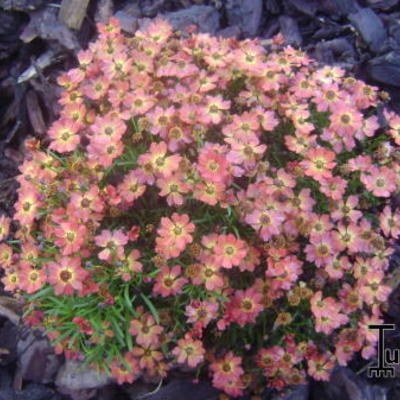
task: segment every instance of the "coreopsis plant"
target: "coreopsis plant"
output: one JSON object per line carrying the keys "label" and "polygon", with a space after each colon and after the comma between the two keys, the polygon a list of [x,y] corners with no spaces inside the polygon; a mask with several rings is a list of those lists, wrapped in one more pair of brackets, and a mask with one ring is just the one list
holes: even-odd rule
{"label": "coreopsis plant", "polygon": [[20,168],[19,195],[10,235],[10,219],[0,216],[0,262],[4,271],[2,283],[25,303],[25,321],[45,331],[58,352],[85,362],[113,376],[119,383],[132,382],[142,376],[165,377],[171,368],[192,368],[196,377],[210,376],[214,386],[235,397],[267,386],[278,389],[304,382],[308,375],[326,381],[335,365],[346,365],[357,351],[367,360],[376,353],[377,332],[368,330],[368,324],[382,322],[382,309],[392,289],[387,282],[391,246],[400,233],[400,214],[390,200],[400,188],[400,117],[386,110],[378,119],[378,106],[382,103],[377,89],[348,76],[338,67],[321,67],[299,50],[275,47],[267,52],[257,40],[220,39],[201,33],[184,38],[161,19],[129,38],[123,35],[115,19],[99,26],[99,39],[79,54],[79,66],[60,76],[59,84],[65,89],[59,101],[63,107],[59,119],[50,127],[48,143],[29,140],[27,157]]}

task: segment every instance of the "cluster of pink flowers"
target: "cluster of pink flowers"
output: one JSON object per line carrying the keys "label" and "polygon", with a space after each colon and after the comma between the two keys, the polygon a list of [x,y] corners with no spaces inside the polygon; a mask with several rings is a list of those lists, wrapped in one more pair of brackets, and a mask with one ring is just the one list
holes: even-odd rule
{"label": "cluster of pink flowers", "polygon": [[368,324],[382,322],[382,308],[392,289],[385,281],[394,240],[400,236],[400,212],[390,200],[400,188],[400,117],[385,110],[387,126],[381,128],[374,110],[380,99],[377,89],[346,75],[340,67],[320,67],[299,50],[274,44],[268,53],[257,40],[218,39],[202,33],[182,39],[165,20],[157,20],[131,37],[123,36],[115,19],[99,26],[99,39],[79,54],[79,66],[59,77],[59,84],[65,89],[60,98],[61,116],[49,129],[50,144],[46,147],[34,139],[28,142],[29,153],[20,168],[18,199],[13,220],[0,216],[0,260],[5,288],[26,300],[26,321],[46,331],[58,351],[71,358],[84,359],[115,377],[119,383],[132,382],[142,375],[164,376],[177,364],[209,373],[214,386],[233,396],[262,389],[265,384],[278,389],[305,381],[306,374],[325,381],[336,364],[346,365],[358,350],[366,360],[375,354],[376,334],[368,330]]}

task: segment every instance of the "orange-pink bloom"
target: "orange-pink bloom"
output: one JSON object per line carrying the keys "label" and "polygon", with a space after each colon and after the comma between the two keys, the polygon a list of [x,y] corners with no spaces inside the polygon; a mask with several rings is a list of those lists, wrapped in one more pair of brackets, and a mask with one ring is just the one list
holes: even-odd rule
{"label": "orange-pink bloom", "polygon": [[242,260],[245,258],[246,254],[245,241],[238,239],[232,234],[227,235],[220,235],[214,250],[215,252],[215,261],[221,265],[222,267],[230,269],[234,266],[239,266]]}
{"label": "orange-pink bloom", "polygon": [[177,357],[177,362],[181,364],[187,363],[188,367],[194,368],[200,364],[204,360],[205,350],[202,341],[193,339],[189,334],[186,334],[184,338],[178,340],[177,345],[172,351],[172,354]]}
{"label": "orange-pink bloom", "polygon": [[335,160],[335,153],[319,146],[318,148],[311,149],[305,154],[306,159],[301,162],[300,164],[304,169],[305,174],[315,179],[315,180],[319,180],[322,178],[328,178],[332,176],[331,170],[333,169],[336,164],[334,160]]}
{"label": "orange-pink bloom", "polygon": [[83,288],[83,283],[88,276],[89,275],[87,271],[81,267],[81,259],[78,257],[63,257],[57,262],[51,262],[46,265],[49,283],[54,286],[54,293],[57,295],[65,294],[66,295],[71,295],[76,291],[81,292]]}

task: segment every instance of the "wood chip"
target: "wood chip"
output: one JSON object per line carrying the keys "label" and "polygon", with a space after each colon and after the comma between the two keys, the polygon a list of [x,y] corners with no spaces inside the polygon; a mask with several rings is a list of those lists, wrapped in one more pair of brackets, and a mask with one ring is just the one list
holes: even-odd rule
{"label": "wood chip", "polygon": [[38,96],[34,90],[29,90],[26,96],[26,102],[29,119],[31,123],[33,129],[36,134],[40,137],[46,133],[46,125],[43,116],[42,110],[40,105]]}
{"label": "wood chip", "polygon": [[86,14],[86,11],[88,6],[89,0],[62,0],[61,6],[58,18],[68,27],[72,29],[79,30],[82,24],[84,18]]}
{"label": "wood chip", "polygon": [[25,70],[18,78],[17,83],[21,83],[25,82],[38,75],[38,69],[42,70],[50,65],[54,62],[58,61],[56,54],[53,50],[49,50],[44,53],[37,59],[35,63]]}
{"label": "wood chip", "polygon": [[18,315],[20,312],[20,306],[17,300],[14,299],[9,297],[4,296],[0,296],[0,315],[5,317],[9,319],[10,321],[16,325],[18,325],[20,320],[20,316]]}

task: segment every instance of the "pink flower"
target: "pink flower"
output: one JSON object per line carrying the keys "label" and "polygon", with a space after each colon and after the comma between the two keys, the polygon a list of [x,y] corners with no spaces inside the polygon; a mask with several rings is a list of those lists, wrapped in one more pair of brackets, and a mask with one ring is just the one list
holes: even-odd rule
{"label": "pink flower", "polygon": [[178,340],[177,345],[172,351],[172,354],[177,357],[177,362],[181,364],[187,363],[188,367],[194,368],[200,364],[204,360],[205,350],[203,347],[202,341],[198,340],[195,340],[187,333],[183,339]]}
{"label": "pink flower", "polygon": [[269,240],[273,235],[279,234],[281,225],[285,219],[284,214],[278,211],[270,209],[256,209],[245,217],[245,222],[252,226],[255,230],[259,232],[260,237],[265,241]]}
{"label": "pink flower", "polygon": [[104,203],[100,195],[98,186],[92,185],[88,191],[84,192],[74,192],[71,194],[69,206],[70,211],[79,218],[80,218],[84,221],[87,221],[97,213],[101,213],[104,207]]}
{"label": "pink flower", "polygon": [[149,346],[158,346],[160,341],[160,335],[163,331],[163,328],[155,322],[154,317],[148,314],[144,314],[139,319],[135,319],[130,322],[130,326],[129,333],[134,336],[136,343],[144,347]]}
{"label": "pink flower", "polygon": [[314,315],[316,322],[315,328],[316,332],[322,332],[328,335],[333,332],[333,330],[347,323],[350,319],[344,314],[340,313],[340,304],[335,301],[332,297],[328,297],[322,300],[322,292],[318,290],[310,300],[311,305],[311,309]]}
{"label": "pink flower", "polygon": [[305,169],[305,174],[312,177],[316,180],[320,180],[323,178],[330,178],[332,175],[331,171],[337,163],[334,162],[336,155],[335,157],[335,153],[324,148],[320,147],[314,149],[310,149],[306,154],[306,159],[299,164]]}
{"label": "pink flower", "polygon": [[0,217],[0,241],[2,241],[8,235],[9,231],[10,222],[11,222],[10,218],[2,214]]}
{"label": "pink flower", "polygon": [[123,177],[123,182],[118,185],[118,190],[121,197],[124,200],[128,203],[131,204],[137,199],[142,196],[146,189],[146,186],[141,183],[139,174],[136,170],[133,170]]}
{"label": "pink flower", "polygon": [[245,290],[238,290],[235,294],[232,303],[232,313],[233,321],[237,323],[242,327],[246,325],[246,324],[255,323],[256,318],[263,309],[262,300],[264,297],[253,288],[249,288]]}
{"label": "pink flower", "polygon": [[118,384],[122,385],[124,383],[132,383],[140,376],[141,370],[138,363],[137,359],[130,354],[131,353],[126,353],[124,360],[119,359],[117,358],[113,360],[110,366],[112,376],[117,380]]}
{"label": "pink flower", "polygon": [[116,230],[112,231],[108,230],[102,230],[100,234],[95,237],[95,242],[97,246],[105,248],[98,255],[99,259],[104,260],[110,262],[113,256],[115,256],[118,258],[122,258],[124,253],[124,247],[127,243],[129,239],[127,235],[122,232],[122,230]]}
{"label": "pink flower", "polygon": [[73,151],[75,150],[80,142],[80,137],[77,133],[80,127],[78,123],[72,120],[65,119],[54,122],[48,133],[52,141],[49,148],[62,153]]}
{"label": "pink flower", "polygon": [[54,243],[61,248],[61,253],[64,255],[69,255],[78,251],[86,240],[87,230],[85,225],[75,222],[61,222],[58,227],[54,229],[55,234],[57,238]]}
{"label": "pink flower", "polygon": [[320,191],[330,198],[334,200],[338,201],[343,198],[345,192],[347,187],[347,181],[339,176],[331,176],[333,177],[322,178],[320,181],[321,186],[320,187]]}
{"label": "pink flower", "polygon": [[201,151],[198,160],[198,165],[197,169],[202,176],[204,180],[213,182],[222,183],[226,180],[229,175],[228,165],[226,157],[210,148]]}
{"label": "pink flower", "polygon": [[326,265],[332,261],[335,255],[337,250],[332,239],[332,235],[330,233],[326,233],[318,236],[315,236],[310,237],[310,243],[305,247],[306,259],[311,262],[313,262],[319,267]]}
{"label": "pink flower", "polygon": [[331,372],[334,367],[334,362],[335,358],[329,351],[324,354],[316,354],[307,359],[308,374],[316,380],[328,381],[330,377]]}
{"label": "pink flower", "polygon": [[186,248],[186,245],[192,242],[193,238],[191,234],[195,231],[195,225],[189,222],[189,216],[186,214],[179,214],[175,213],[169,218],[165,217],[161,218],[161,224],[157,231],[157,232],[160,237],[156,238],[157,249],[168,258],[174,257],[178,257],[181,252]]}
{"label": "pink flower", "polygon": [[235,356],[231,350],[222,358],[215,361],[210,364],[210,369],[213,373],[213,381],[214,387],[216,384],[224,386],[227,382],[232,381],[237,381],[241,376],[244,372],[241,366],[242,359],[238,356]]}
{"label": "pink flower", "polygon": [[207,125],[211,123],[216,124],[220,123],[223,118],[223,111],[230,109],[230,100],[225,101],[220,94],[216,96],[206,96],[207,103],[202,110],[200,117],[200,122],[201,122]]}
{"label": "pink flower", "polygon": [[400,235],[400,214],[397,210],[393,213],[390,207],[386,206],[383,211],[380,215],[380,226],[383,232],[386,237],[391,237],[395,239]]}
{"label": "pink flower", "polygon": [[193,300],[186,307],[185,316],[187,316],[187,322],[195,325],[195,327],[203,329],[214,319],[217,317],[218,311],[218,303],[210,301],[203,301]]}
{"label": "pink flower", "polygon": [[48,275],[48,282],[54,286],[54,294],[59,295],[63,294],[72,295],[75,290],[81,292],[83,288],[83,283],[88,276],[88,272],[81,267],[81,259],[78,257],[63,257],[60,261],[48,263],[46,266]]}
{"label": "pink flower", "polygon": [[220,235],[217,242],[215,249],[215,261],[221,264],[222,267],[230,269],[234,266],[238,266],[245,257],[246,255],[246,251],[245,242],[241,240],[236,238],[232,233],[227,235]]}
{"label": "pink flower", "polygon": [[344,219],[345,218],[350,220],[356,222],[360,219],[362,215],[361,211],[354,209],[358,204],[358,197],[355,195],[351,195],[346,199],[344,199],[335,204],[335,211],[331,213],[331,218],[336,221],[340,219]]}
{"label": "pink flower", "polygon": [[22,270],[21,278],[20,283],[20,288],[26,292],[30,294],[35,292],[42,288],[45,283],[47,279],[45,272],[42,268],[41,270],[28,267]]}
{"label": "pink flower", "polygon": [[163,267],[159,272],[156,278],[156,282],[153,288],[153,292],[156,294],[159,294],[163,297],[172,296],[177,294],[181,292],[184,284],[187,283],[187,278],[180,277],[181,271],[181,267],[178,265],[176,265],[171,268],[169,267]]}
{"label": "pink flower", "polygon": [[364,172],[361,175],[361,181],[366,187],[369,190],[376,196],[383,197],[388,197],[397,189],[396,182],[396,174],[393,170],[388,167],[384,166],[379,168],[375,166],[371,166],[368,170],[368,174]]}

